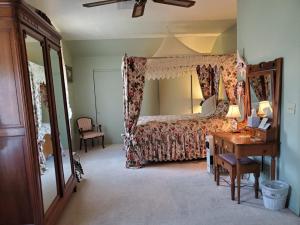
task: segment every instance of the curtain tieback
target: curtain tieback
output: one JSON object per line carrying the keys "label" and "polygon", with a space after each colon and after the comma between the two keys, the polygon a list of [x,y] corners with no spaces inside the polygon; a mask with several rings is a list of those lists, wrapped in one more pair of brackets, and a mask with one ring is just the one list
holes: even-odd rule
{"label": "curtain tieback", "polygon": [[133,146],[136,145],[136,141],[133,134],[126,133],[122,136],[124,137],[124,142],[125,146],[131,146],[129,145]]}

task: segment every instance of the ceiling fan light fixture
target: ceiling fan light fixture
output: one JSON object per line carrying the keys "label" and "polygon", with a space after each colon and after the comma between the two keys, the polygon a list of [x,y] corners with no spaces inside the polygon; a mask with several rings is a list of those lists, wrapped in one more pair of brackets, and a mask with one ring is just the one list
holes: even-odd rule
{"label": "ceiling fan light fixture", "polygon": [[135,18],[143,16],[144,14],[145,7],[147,0],[136,0],[136,3],[135,3],[132,15],[133,18]]}

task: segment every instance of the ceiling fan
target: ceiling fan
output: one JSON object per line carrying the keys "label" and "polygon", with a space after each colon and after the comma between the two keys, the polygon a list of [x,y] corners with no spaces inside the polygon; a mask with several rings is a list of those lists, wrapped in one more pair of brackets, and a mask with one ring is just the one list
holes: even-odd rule
{"label": "ceiling fan", "polygon": [[[152,0],[153,2],[158,3],[176,6],[182,7],[186,7],[187,8],[193,6],[195,3],[195,1],[189,0]],[[132,15],[133,18],[138,17],[140,17],[144,15],[145,5],[146,7],[147,0],[134,0],[135,2]],[[83,4],[83,7],[87,7],[87,8],[105,5],[115,3],[131,1],[133,0],[102,0],[104,1],[100,1],[88,3]]]}

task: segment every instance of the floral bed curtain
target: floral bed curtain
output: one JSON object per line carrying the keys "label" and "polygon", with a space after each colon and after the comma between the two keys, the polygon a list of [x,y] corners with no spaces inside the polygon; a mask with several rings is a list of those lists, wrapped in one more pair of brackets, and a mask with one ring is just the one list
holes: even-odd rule
{"label": "floral bed curtain", "polygon": [[123,59],[122,73],[123,79],[123,90],[124,112],[124,123],[125,131],[124,144],[126,152],[127,159],[126,166],[128,168],[137,168],[141,167],[140,154],[134,147],[136,144],[134,137],[136,131],[138,119],[140,114],[142,101],[143,97],[143,91],[145,82],[146,58],[136,57],[129,57],[125,56]]}
{"label": "floral bed curtain", "polygon": [[215,72],[211,65],[208,66],[204,65],[203,66],[199,65],[196,67],[199,82],[202,92],[204,99],[206,99],[215,94],[214,84],[215,82]]}
{"label": "floral bed curtain", "polygon": [[202,90],[203,97],[206,99],[214,95],[218,96],[220,79],[222,79],[222,83],[224,84],[225,90],[230,102],[234,104],[236,97],[235,99],[234,89],[237,82],[236,65],[236,59],[235,55],[229,55],[225,57],[225,61],[215,66],[207,65],[198,65],[196,68],[197,73],[200,86]]}
{"label": "floral bed curtain", "polygon": [[270,92],[271,88],[270,87],[271,81],[271,77],[269,76],[256,76],[258,77],[253,77],[250,79],[250,83],[254,91],[256,96],[259,101],[264,101],[269,99],[271,94]]}
{"label": "floral bed curtain", "polygon": [[46,93],[46,90],[42,90],[46,87],[44,85],[46,81],[44,76],[45,72],[44,71],[44,67],[41,66],[31,62],[29,62],[28,65],[30,80],[32,95],[33,109],[35,121],[36,131],[38,135],[38,140],[37,141],[39,152],[39,159],[41,171],[46,169],[46,160],[43,151],[42,146],[44,143],[44,139],[43,132],[41,132],[42,128],[42,101],[45,101],[46,97],[46,96],[41,93]]}
{"label": "floral bed curtain", "polygon": [[236,66],[237,60],[236,55],[232,55],[225,58],[227,59],[223,62],[223,63],[220,69],[221,69],[222,78],[224,83],[224,88],[225,86],[226,93],[230,102],[230,104],[236,104],[235,92],[235,88],[237,83],[237,73]]}

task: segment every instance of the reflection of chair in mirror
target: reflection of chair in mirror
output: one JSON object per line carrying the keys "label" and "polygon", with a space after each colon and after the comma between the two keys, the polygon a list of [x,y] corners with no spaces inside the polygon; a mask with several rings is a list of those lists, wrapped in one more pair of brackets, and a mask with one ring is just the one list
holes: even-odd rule
{"label": "reflection of chair in mirror", "polygon": [[85,148],[85,152],[87,152],[87,140],[89,140],[89,138],[92,142],[92,146],[94,146],[94,139],[97,138],[101,138],[102,140],[102,147],[105,148],[104,143],[104,134],[102,131],[101,125],[98,125],[98,130],[95,130],[95,126],[93,123],[92,118],[86,117],[81,117],[77,119],[77,124],[80,136],[80,149],[81,151],[82,143],[83,142],[84,142]]}

